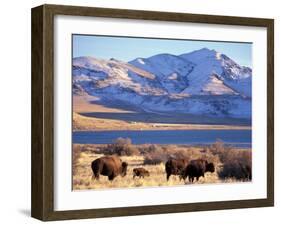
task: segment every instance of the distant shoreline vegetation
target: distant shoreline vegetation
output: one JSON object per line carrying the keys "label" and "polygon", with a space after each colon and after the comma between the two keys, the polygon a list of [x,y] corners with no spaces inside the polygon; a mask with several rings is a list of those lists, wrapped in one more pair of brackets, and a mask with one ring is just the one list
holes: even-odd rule
{"label": "distant shoreline vegetation", "polygon": [[127,138],[131,139],[134,144],[174,144],[201,145],[207,145],[211,144],[215,142],[219,139],[224,141],[226,145],[231,145],[237,147],[251,147],[252,138],[251,137],[251,130],[175,130],[135,131],[114,130],[110,131],[88,131],[74,132],[72,137],[73,143],[88,144],[110,144],[114,140],[120,137]]}

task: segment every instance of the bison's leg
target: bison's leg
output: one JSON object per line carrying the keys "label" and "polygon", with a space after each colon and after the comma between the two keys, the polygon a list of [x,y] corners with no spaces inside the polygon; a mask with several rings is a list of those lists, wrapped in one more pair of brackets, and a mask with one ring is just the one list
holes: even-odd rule
{"label": "bison's leg", "polygon": [[197,176],[196,178],[197,182],[199,180],[199,176]]}
{"label": "bison's leg", "polygon": [[189,176],[189,180],[192,184],[194,181],[194,177],[192,175],[190,178]]}
{"label": "bison's leg", "polygon": [[180,182],[181,180],[185,181],[186,177],[184,174],[180,174],[179,177]]}
{"label": "bison's leg", "polygon": [[99,180],[99,172],[93,172],[92,179],[92,180],[96,180],[94,179]]}
{"label": "bison's leg", "polygon": [[110,181],[114,181],[112,180],[116,177],[115,176],[112,172],[112,174],[108,176],[108,178]]}
{"label": "bison's leg", "polygon": [[94,179],[99,180],[100,178],[100,174],[98,173],[94,174],[93,172],[93,174],[92,179],[96,180]]}
{"label": "bison's leg", "polygon": [[167,173],[167,181],[169,181],[169,178],[171,174]]}

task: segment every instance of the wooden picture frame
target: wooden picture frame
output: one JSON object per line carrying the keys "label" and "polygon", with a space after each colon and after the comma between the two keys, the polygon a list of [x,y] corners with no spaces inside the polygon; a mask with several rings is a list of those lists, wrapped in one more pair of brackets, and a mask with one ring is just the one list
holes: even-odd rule
{"label": "wooden picture frame", "polygon": [[[274,206],[274,19],[269,19],[253,18],[191,14],[114,9],[53,5],[43,5],[32,9],[32,123],[32,188],[31,213],[32,217],[45,221],[58,220],[92,218],[136,215],[174,213],[179,212],[244,208]],[[233,25],[263,27],[267,29],[267,161],[267,198],[232,201],[203,202],[197,203],[183,203],[164,205],[143,206],[114,208],[88,209],[81,209],[65,211],[54,211],[54,115],[54,15],[62,15],[135,19],[145,20],[164,21],[199,23],[223,25]]]}

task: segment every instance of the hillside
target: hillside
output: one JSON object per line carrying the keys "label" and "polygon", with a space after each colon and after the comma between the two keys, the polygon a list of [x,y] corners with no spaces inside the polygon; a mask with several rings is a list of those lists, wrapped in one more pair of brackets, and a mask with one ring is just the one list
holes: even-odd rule
{"label": "hillside", "polygon": [[83,95],[85,94],[97,97],[100,103],[107,105],[111,103],[123,103],[126,107],[130,106],[139,110],[140,112],[166,114],[182,113],[200,115],[210,117],[236,118],[251,119],[251,94],[252,72],[250,68],[241,66],[228,57],[224,54],[204,48],[193,52],[184,54],[177,56],[169,54],[160,54],[147,58],[137,58],[129,62],[124,62],[112,58],[108,60],[100,59],[92,57],[79,57],[73,59],[73,91],[74,95]]}

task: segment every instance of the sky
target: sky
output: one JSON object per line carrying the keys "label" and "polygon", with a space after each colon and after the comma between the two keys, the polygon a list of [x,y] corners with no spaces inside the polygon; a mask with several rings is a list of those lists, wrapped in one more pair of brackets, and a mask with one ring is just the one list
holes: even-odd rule
{"label": "sky", "polygon": [[185,40],[152,39],[150,38],[135,38],[107,36],[83,35],[73,35],[73,57],[88,56],[105,59],[115,58],[127,62],[139,57],[145,58],[162,53],[167,53],[175,55],[179,55],[185,53],[204,48],[215,50],[226,55],[242,66],[252,67],[252,43],[221,42],[217,41],[207,41]]}

